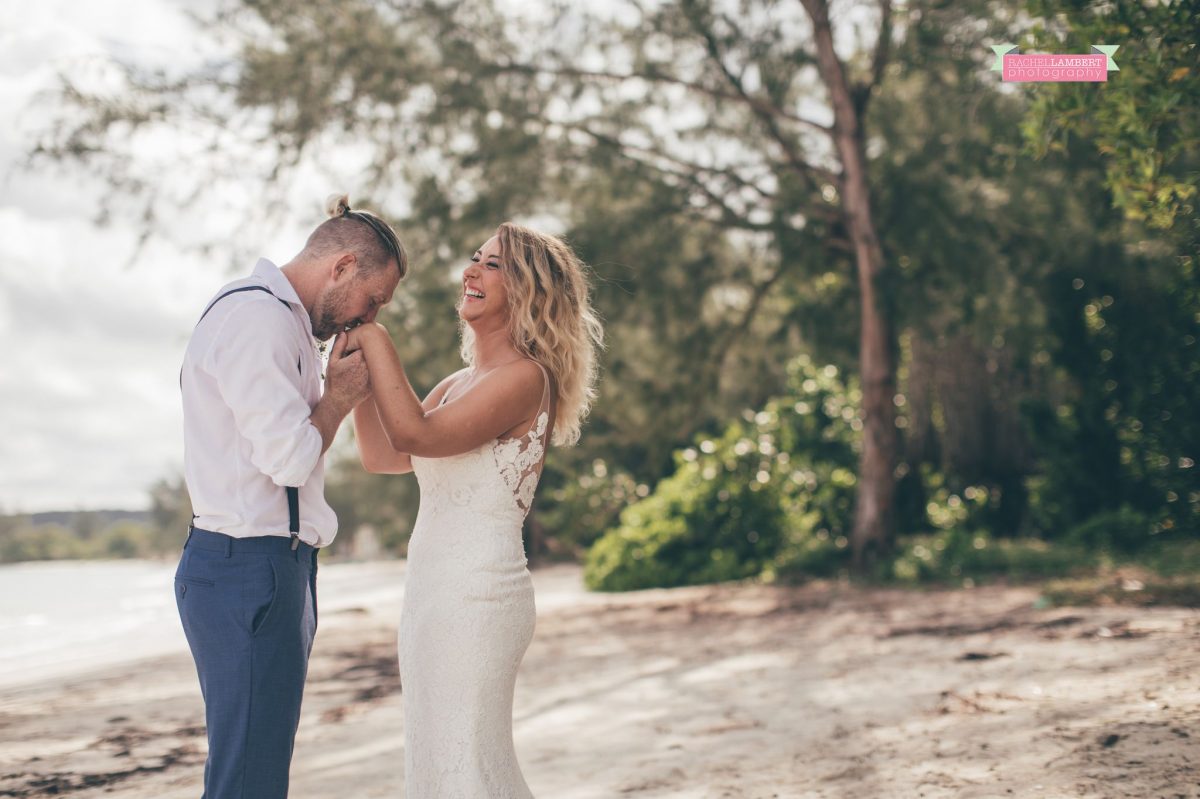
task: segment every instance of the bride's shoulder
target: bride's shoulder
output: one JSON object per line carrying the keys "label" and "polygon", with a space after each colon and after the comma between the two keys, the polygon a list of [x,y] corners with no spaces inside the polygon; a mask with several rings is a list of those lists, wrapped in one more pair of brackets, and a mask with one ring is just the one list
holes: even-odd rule
{"label": "bride's shoulder", "polygon": [[460,380],[468,375],[470,371],[470,367],[463,367],[463,368],[443,378],[426,396],[423,404],[427,410],[431,407],[435,407],[440,403],[452,386]]}
{"label": "bride's shoulder", "polygon": [[497,369],[497,373],[503,370],[503,379],[511,385],[519,386],[521,393],[531,393],[540,398],[548,373],[541,364],[530,358],[523,358],[504,365]]}

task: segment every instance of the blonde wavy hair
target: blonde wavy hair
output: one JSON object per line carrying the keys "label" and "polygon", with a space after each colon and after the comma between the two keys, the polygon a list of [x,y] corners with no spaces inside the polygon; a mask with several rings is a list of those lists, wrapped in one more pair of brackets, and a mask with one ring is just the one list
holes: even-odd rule
{"label": "blonde wavy hair", "polygon": [[[595,385],[598,372],[598,351],[603,345],[603,325],[591,306],[586,266],[566,243],[559,238],[506,222],[496,228],[501,248],[502,274],[508,300],[510,338],[517,350],[546,367],[552,378],[557,401],[552,440],[555,445],[571,445],[579,439],[582,424],[596,396]],[[469,367],[474,364],[474,334],[467,322],[460,322],[462,340],[461,355]]]}

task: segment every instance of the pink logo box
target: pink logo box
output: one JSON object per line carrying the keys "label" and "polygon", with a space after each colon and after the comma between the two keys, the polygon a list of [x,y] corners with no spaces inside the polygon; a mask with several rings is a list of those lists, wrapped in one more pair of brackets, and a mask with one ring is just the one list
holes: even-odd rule
{"label": "pink logo box", "polygon": [[1006,82],[1107,82],[1108,71],[1120,71],[1111,57],[1120,46],[1092,45],[1090,54],[1036,54],[1020,55],[1015,44],[991,46],[997,57],[992,71],[1002,71],[1002,79]]}

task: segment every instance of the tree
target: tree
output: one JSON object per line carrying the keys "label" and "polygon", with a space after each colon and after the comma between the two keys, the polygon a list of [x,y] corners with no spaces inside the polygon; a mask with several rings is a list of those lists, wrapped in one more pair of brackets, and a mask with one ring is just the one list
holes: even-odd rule
{"label": "tree", "polygon": [[188,528],[192,521],[193,510],[185,482],[182,476],[159,479],[148,489],[151,503],[149,525],[152,531],[149,543],[154,551],[163,553],[175,551],[181,547],[186,539]]}
{"label": "tree", "polygon": [[881,23],[869,78],[852,85],[847,78],[845,67],[835,52],[827,2],[823,0],[801,0],[813,24],[818,66],[833,108],[833,136],[841,166],[842,211],[854,253],[858,276],[861,327],[859,363],[863,396],[864,434],[854,526],[851,537],[856,562],[861,566],[866,549],[888,549],[895,526],[895,471],[899,459],[895,426],[896,347],[893,317],[882,295],[885,264],[871,209],[872,194],[868,180],[865,147],[864,108],[883,76],[891,43],[891,4],[886,0],[881,2]]}

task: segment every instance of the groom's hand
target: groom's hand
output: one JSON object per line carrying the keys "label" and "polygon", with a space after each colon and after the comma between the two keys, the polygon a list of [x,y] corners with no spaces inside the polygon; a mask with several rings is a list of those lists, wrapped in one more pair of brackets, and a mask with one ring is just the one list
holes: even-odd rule
{"label": "groom's hand", "polygon": [[349,349],[349,336],[341,332],[336,338],[332,347],[326,372],[326,392],[330,394],[349,411],[363,401],[370,393],[370,382],[365,357],[361,349]]}

